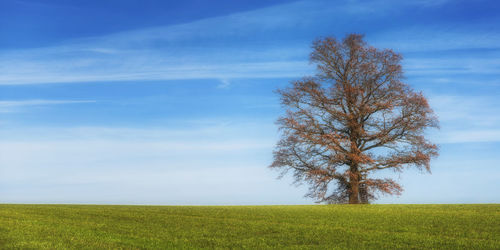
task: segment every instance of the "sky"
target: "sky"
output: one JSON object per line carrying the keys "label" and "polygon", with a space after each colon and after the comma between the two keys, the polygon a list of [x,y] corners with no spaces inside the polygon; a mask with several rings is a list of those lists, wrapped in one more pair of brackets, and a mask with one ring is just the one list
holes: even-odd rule
{"label": "sky", "polygon": [[330,36],[341,38],[350,33],[362,33],[369,44],[379,48],[389,48],[402,54],[406,83],[426,96],[440,120],[440,129],[427,131],[430,139],[440,146],[440,156],[431,162],[432,174],[409,169],[402,173],[384,172],[378,174],[395,178],[405,190],[401,196],[380,196],[377,203],[500,203],[500,32],[500,3],[493,0],[423,0],[269,1],[205,1],[197,0],[175,1],[133,0],[83,1],[1,0],[0,5],[0,203],[156,204],[167,205],[225,205],[314,204],[314,200],[304,197],[308,186],[294,184],[290,175],[278,180],[279,172],[269,169],[273,148],[279,137],[276,119],[285,112],[274,90],[288,86],[289,82],[315,73],[315,67],[307,61],[315,38]]}

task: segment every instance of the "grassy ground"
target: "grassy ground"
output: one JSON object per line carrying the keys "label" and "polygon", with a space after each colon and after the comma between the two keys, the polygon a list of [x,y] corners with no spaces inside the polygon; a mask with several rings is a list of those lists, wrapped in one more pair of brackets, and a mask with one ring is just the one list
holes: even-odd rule
{"label": "grassy ground", "polygon": [[360,206],[338,205],[296,206],[121,206],[55,205],[0,205],[0,248],[85,248],[89,249],[104,248],[248,248],[256,249],[267,248],[316,248],[320,249],[345,248],[383,249],[392,248],[449,248],[500,249],[500,205],[372,205]]}

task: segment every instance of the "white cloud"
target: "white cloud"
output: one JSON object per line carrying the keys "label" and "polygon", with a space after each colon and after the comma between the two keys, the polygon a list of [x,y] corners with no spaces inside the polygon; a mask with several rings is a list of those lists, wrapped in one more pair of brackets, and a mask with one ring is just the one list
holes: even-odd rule
{"label": "white cloud", "polygon": [[[25,84],[63,82],[175,79],[217,78],[222,79],[264,77],[281,77],[296,76],[309,72],[310,68],[307,63],[307,48],[297,48],[295,44],[289,43],[285,46],[266,40],[261,34],[286,27],[293,28],[298,19],[290,20],[291,15],[277,8],[259,10],[200,20],[191,23],[129,31],[93,38],[70,41],[60,46],[25,50],[3,51],[0,55],[0,84]],[[227,46],[226,40],[239,39]],[[248,37],[261,37],[254,41],[249,41]],[[270,15],[271,12],[280,10],[278,15]],[[287,8],[297,8],[294,3]]]}
{"label": "white cloud", "polygon": [[[364,18],[371,15],[361,15],[375,10],[378,15],[385,16],[388,12],[417,5],[426,7],[430,1],[405,2],[397,1],[377,1],[373,2],[355,1],[333,4],[329,1],[300,1],[281,5],[219,17],[209,18],[183,24],[128,31],[97,37],[68,41],[62,45],[43,48],[9,51],[1,51],[0,56],[0,84],[22,84],[133,80],[186,79],[213,78],[217,79],[273,77],[297,77],[313,73],[313,67],[307,63],[310,41],[318,35],[329,35],[332,28],[339,34],[355,31],[360,27],[352,27],[351,18]],[[380,44],[395,48],[446,48],[450,48],[450,41],[462,43],[453,47],[497,46],[498,33],[484,34],[471,26],[453,33],[452,38],[440,35],[450,27],[440,27],[433,32],[422,34],[422,27],[417,26],[412,30],[391,31],[375,37],[370,33],[369,38]],[[483,63],[474,68],[479,69],[487,64]],[[276,37],[276,33],[282,34],[281,38]],[[441,5],[447,1],[438,1]]]}
{"label": "white cloud", "polygon": [[2,132],[3,139],[0,143],[0,202],[58,202],[97,203],[196,204],[248,204],[309,203],[312,201],[301,198],[305,191],[290,186],[291,180],[276,181],[277,174],[267,168],[274,143],[273,136],[262,132],[262,127],[245,124],[221,124],[216,126],[187,129],[76,128],[54,129],[18,129]]}
{"label": "white cloud", "polygon": [[370,36],[373,45],[377,47],[390,48],[403,53],[408,52],[441,51],[463,49],[480,49],[499,48],[497,41],[500,39],[500,32],[492,32],[494,24],[488,24],[492,27],[485,25],[480,26],[473,24],[457,27],[454,25],[440,24],[436,24],[432,27],[415,25],[410,27],[405,27],[379,32]]}
{"label": "white cloud", "polygon": [[89,103],[94,103],[97,101],[91,100],[48,100],[38,99],[35,99],[31,100],[0,101],[0,113],[8,113],[13,112],[20,111],[20,108],[24,108],[29,106],[33,106],[56,105],[74,104]]}
{"label": "white cloud", "polygon": [[446,4],[450,2],[458,2],[461,0],[415,0],[411,1],[406,1],[405,0],[406,4],[413,5],[420,5],[426,7],[432,7]]}
{"label": "white cloud", "polygon": [[226,88],[230,86],[231,84],[232,83],[228,80],[226,79],[222,79],[221,78],[220,83],[221,84],[217,85],[217,88]]}
{"label": "white cloud", "polygon": [[446,95],[431,95],[429,98],[430,105],[434,110],[440,120],[441,126],[441,130],[431,132],[433,137],[440,143],[457,143],[480,142],[500,142],[500,130],[497,125],[500,124],[500,117],[496,114],[500,114],[500,101],[496,97],[488,96],[468,96]]}
{"label": "white cloud", "polygon": [[440,143],[458,143],[491,142],[500,142],[500,129],[478,130],[473,128],[471,129],[457,130],[445,131],[440,137]]}
{"label": "white cloud", "polygon": [[493,96],[451,95],[431,95],[429,98],[431,107],[435,110],[441,122],[463,127],[464,126],[468,126],[472,128],[496,128],[500,122],[500,117],[495,114],[500,114],[500,100]]}
{"label": "white cloud", "polygon": [[[483,74],[493,74],[500,75],[500,59],[496,58],[471,58],[471,56],[463,56],[459,58],[449,56],[445,58],[441,57],[421,58],[409,58],[404,61],[404,67],[407,74],[413,76],[435,76],[452,75],[456,76],[458,75]],[[478,78],[477,83],[482,83]]]}
{"label": "white cloud", "polygon": [[51,100],[36,99],[32,100],[25,100],[5,101],[0,101],[0,107],[12,107],[27,106],[46,105],[65,104],[86,103],[94,103],[97,101],[91,100]]}

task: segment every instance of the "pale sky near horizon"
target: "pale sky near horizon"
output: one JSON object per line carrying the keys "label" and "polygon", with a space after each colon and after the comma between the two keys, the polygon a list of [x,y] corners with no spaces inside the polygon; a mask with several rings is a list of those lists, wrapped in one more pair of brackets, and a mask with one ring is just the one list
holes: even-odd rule
{"label": "pale sky near horizon", "polygon": [[340,1],[196,1],[126,1],[2,0],[0,4],[0,203],[164,204],[173,205],[313,204],[313,200],[303,197],[308,186],[294,186],[290,177],[277,180],[278,172],[268,169],[279,133],[274,122],[284,111],[274,90],[287,86],[290,80],[314,74],[314,65],[308,64],[311,43],[316,37],[333,36],[340,38],[352,32],[365,34],[367,43],[379,48],[390,48],[402,54],[406,81],[411,87],[427,96],[440,121],[441,129],[429,131],[429,138],[440,145],[440,156],[431,162],[432,175],[411,169],[402,173],[382,172],[399,180],[405,190],[401,196],[381,196],[377,203],[500,203],[500,16],[500,3],[490,0]]}

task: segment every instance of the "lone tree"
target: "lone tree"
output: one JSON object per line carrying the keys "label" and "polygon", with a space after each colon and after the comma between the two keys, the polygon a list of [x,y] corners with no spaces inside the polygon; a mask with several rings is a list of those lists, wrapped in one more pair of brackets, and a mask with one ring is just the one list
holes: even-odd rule
{"label": "lone tree", "polygon": [[438,121],[424,96],[414,91],[406,84],[402,82],[403,72],[400,63],[403,56],[388,49],[380,50],[365,44],[362,35],[349,34],[341,42],[332,37],[316,40],[309,60],[317,65],[317,74],[313,77],[308,77],[291,82],[291,86],[277,91],[280,95],[282,104],[286,109],[286,115],[278,119],[277,123],[280,127],[281,137],[274,152],[274,160],[270,167],[282,170],[282,176],[291,170],[297,183],[305,181],[310,184],[309,197],[316,198],[317,202],[338,203],[368,203],[376,198],[378,193],[401,195],[402,187],[392,179],[386,178],[380,179],[371,177],[374,172],[385,169],[400,171],[407,167],[415,167],[430,172],[430,158],[438,156],[438,147],[424,138],[424,130],[429,127],[438,127]]}

